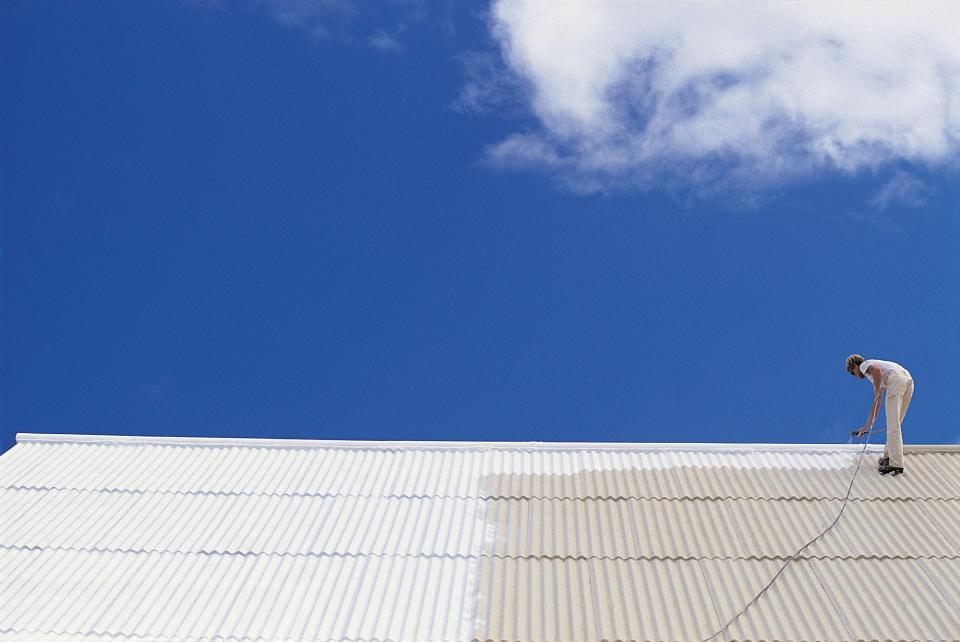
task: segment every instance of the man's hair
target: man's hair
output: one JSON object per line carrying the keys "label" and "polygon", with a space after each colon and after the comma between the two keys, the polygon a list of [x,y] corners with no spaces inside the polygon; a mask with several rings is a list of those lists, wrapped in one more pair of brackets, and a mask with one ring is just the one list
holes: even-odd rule
{"label": "man's hair", "polygon": [[858,368],[864,361],[864,359],[861,355],[857,354],[850,354],[846,359],[846,370],[850,373],[854,373],[854,368]]}

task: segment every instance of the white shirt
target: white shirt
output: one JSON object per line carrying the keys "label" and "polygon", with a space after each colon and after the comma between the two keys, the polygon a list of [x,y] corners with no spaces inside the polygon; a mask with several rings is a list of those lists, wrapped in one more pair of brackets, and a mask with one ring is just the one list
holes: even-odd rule
{"label": "white shirt", "polygon": [[869,381],[873,382],[872,376],[866,371],[870,365],[874,365],[878,367],[881,372],[881,388],[885,386],[885,380],[888,373],[892,371],[901,371],[906,373],[907,371],[903,366],[891,361],[868,359],[863,362],[859,367],[861,371]]}

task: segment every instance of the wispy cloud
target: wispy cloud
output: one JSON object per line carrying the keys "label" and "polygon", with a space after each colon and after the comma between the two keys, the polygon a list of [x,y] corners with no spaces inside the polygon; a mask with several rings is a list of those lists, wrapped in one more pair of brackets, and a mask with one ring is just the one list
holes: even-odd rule
{"label": "wispy cloud", "polygon": [[463,77],[463,81],[460,92],[451,105],[457,111],[470,114],[485,112],[494,112],[501,116],[512,117],[522,114],[525,108],[523,97],[527,91],[522,78],[504,65],[504,61],[497,51],[467,51],[459,55],[458,59]]}
{"label": "wispy cloud", "polygon": [[348,33],[350,24],[358,16],[358,6],[346,0],[258,0],[257,5],[282,24],[304,30],[312,37],[319,40],[340,37]]}
{"label": "wispy cloud", "polygon": [[912,208],[922,207],[926,202],[929,189],[927,185],[907,172],[901,170],[895,173],[893,177],[880,188],[871,200],[871,204],[878,209],[885,210],[891,207]]}
{"label": "wispy cloud", "polygon": [[365,46],[379,52],[392,53],[403,51],[401,35],[406,33],[412,26],[424,22],[429,15],[427,0],[393,0],[384,3],[358,2],[351,0],[187,0],[197,8],[229,10],[235,8],[243,9],[252,8],[268,15],[282,25],[301,31],[317,43],[331,43],[354,46]]}
{"label": "wispy cloud", "polygon": [[77,204],[77,197],[70,195],[66,195],[60,192],[56,192],[47,198],[47,202],[54,206],[59,212],[66,212],[72,209]]}
{"label": "wispy cloud", "polygon": [[[699,186],[768,186],[825,171],[852,173],[905,161],[930,167],[955,166],[960,155],[960,4],[930,0],[920,12],[913,5],[896,2],[854,3],[777,3],[730,6],[714,3],[544,3],[533,0],[495,0],[489,26],[505,60],[500,72],[522,78],[525,98],[537,125],[514,133],[489,148],[488,160],[501,168],[535,168],[559,177],[574,190],[593,191],[676,182]],[[876,196],[879,207],[918,202],[923,192],[909,175],[902,175]],[[467,79],[463,104],[479,104],[497,80]]]}
{"label": "wispy cloud", "polygon": [[369,46],[374,49],[385,53],[390,52],[399,52],[404,49],[397,38],[382,29],[377,29],[368,37],[366,41]]}
{"label": "wispy cloud", "polygon": [[906,171],[896,170],[877,190],[870,199],[861,206],[846,213],[848,218],[859,223],[866,223],[883,232],[899,233],[904,231],[913,218],[904,216],[907,210],[915,210],[924,206],[933,190],[930,186]]}
{"label": "wispy cloud", "polygon": [[166,398],[175,390],[178,382],[176,378],[168,373],[164,373],[155,380],[144,383],[138,386],[135,391],[136,396],[140,398],[158,401]]}

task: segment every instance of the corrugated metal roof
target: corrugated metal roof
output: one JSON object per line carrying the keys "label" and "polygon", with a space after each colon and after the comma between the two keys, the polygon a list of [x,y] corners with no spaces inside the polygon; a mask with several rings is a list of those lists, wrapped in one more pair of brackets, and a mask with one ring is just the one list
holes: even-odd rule
{"label": "corrugated metal roof", "polygon": [[[24,436],[0,461],[0,638],[197,640],[515,641],[531,642],[703,640],[747,604],[795,551],[827,526],[840,510],[860,447],[758,445],[302,442],[53,436]],[[878,448],[871,448],[842,518],[831,532],[804,552],[719,640],[960,640],[960,448],[908,448],[906,476],[883,478],[871,469]]]}

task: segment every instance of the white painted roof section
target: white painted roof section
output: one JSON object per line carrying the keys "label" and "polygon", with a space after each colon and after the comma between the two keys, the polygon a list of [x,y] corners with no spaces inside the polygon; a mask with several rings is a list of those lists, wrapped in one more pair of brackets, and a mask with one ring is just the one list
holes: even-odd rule
{"label": "white painted roof section", "polygon": [[[839,511],[857,461],[860,446],[796,445],[304,441],[50,435],[18,435],[18,445],[0,457],[0,640],[349,640],[377,642],[567,642],[703,640],[739,611],[797,549],[828,525]],[[807,550],[719,640],[960,640],[960,448],[953,446],[907,447],[905,476],[881,478],[874,470],[879,447],[869,448],[848,505],[837,527]]]}

